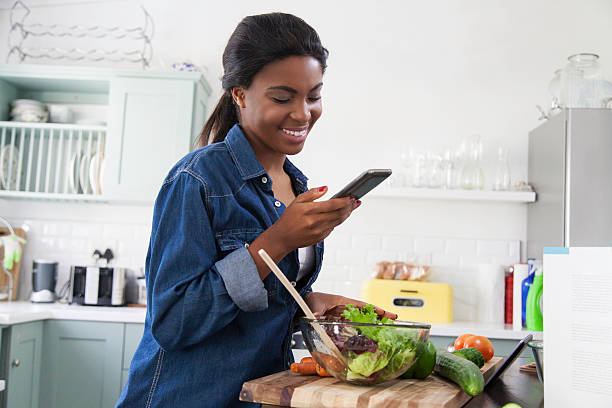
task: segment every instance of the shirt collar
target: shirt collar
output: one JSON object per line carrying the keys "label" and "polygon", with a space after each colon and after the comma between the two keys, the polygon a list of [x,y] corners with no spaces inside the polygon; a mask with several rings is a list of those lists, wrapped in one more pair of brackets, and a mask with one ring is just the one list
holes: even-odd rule
{"label": "shirt collar", "polygon": [[[225,138],[225,142],[239,172],[243,180],[251,179],[266,174],[265,170],[257,158],[241,128],[237,123],[230,130]],[[284,170],[293,178],[305,187],[308,179],[301,171],[286,158],[284,165]]]}

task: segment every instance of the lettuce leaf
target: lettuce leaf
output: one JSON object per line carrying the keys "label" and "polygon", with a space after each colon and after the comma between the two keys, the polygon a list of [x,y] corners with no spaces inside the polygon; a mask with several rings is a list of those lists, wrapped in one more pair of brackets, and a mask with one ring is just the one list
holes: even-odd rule
{"label": "lettuce leaf", "polygon": [[385,354],[378,349],[375,353],[367,352],[357,355],[352,358],[348,365],[349,370],[362,376],[368,377],[375,372],[382,369],[388,364],[388,360]]}

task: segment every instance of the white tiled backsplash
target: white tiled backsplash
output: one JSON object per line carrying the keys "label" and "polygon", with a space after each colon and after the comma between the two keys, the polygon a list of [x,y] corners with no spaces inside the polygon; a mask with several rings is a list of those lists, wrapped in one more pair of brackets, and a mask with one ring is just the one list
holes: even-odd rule
{"label": "white tiled backsplash", "polygon": [[373,277],[375,264],[380,261],[408,261],[413,260],[431,265],[431,274],[427,280],[451,284],[454,291],[454,320],[476,320],[477,312],[477,270],[479,264],[497,264],[507,266],[520,261],[520,240],[493,240],[396,235],[388,234],[383,235],[375,234],[333,234],[326,239],[324,263],[319,278],[313,286],[313,290],[335,293],[357,299],[361,298],[361,286],[363,281]]}
{"label": "white tiled backsplash", "polygon": [[[418,226],[393,223],[382,219],[387,215],[376,210],[378,223],[371,223],[371,213],[364,213],[347,227],[337,228],[326,240],[324,264],[318,280],[314,285],[315,290],[340,294],[351,298],[360,298],[362,281],[371,278],[376,263],[380,261],[409,261],[414,259],[433,266],[429,281],[447,282],[453,287],[455,299],[454,320],[475,320],[477,315],[477,272],[479,264],[492,263],[508,266],[521,260],[521,244],[519,239],[494,239],[483,233],[484,225],[475,223],[472,231],[476,237],[470,239],[469,235],[454,236],[440,236],[449,229],[446,223],[431,234],[416,231]],[[108,206],[102,204],[48,203],[10,202],[10,207],[0,207],[1,212],[17,227],[28,225],[27,239],[19,285],[19,297],[27,300],[31,291],[31,267],[33,258],[59,260],[58,290],[68,278],[70,265],[90,263],[93,250],[111,248],[115,254],[114,265],[127,267],[137,272],[144,266],[150,231],[152,207]],[[511,220],[507,225],[489,227],[498,229],[509,228],[513,225]],[[412,235],[401,231],[415,231]],[[512,237],[518,235],[514,233],[506,235]]]}

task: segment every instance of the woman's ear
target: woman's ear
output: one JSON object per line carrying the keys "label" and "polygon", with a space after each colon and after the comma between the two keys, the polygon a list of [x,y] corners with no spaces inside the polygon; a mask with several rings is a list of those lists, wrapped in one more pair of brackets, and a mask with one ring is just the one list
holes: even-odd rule
{"label": "woman's ear", "polygon": [[245,100],[246,98],[246,94],[244,88],[240,87],[233,87],[231,91],[232,97],[237,106],[241,108],[245,108],[246,106]]}

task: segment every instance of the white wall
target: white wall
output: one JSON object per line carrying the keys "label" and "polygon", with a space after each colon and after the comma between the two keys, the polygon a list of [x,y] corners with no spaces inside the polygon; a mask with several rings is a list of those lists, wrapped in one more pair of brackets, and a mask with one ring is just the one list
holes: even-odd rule
{"label": "white wall", "polygon": [[[483,138],[488,154],[499,144],[510,148],[513,180],[527,179],[527,132],[539,124],[535,104],[549,105],[547,86],[555,69],[563,67],[567,56],[579,52],[598,52],[607,78],[612,79],[612,2],[605,0],[571,1],[513,1],[491,0],[419,2],[391,1],[315,1],[303,2],[238,0],[229,2],[179,1],[71,1],[31,0],[30,22],[137,26],[144,20],[137,4],[143,4],[155,19],[154,69],[165,69],[169,63],[187,59],[207,67],[207,77],[214,89],[211,105],[220,96],[221,54],[229,36],[242,16],[271,11],[291,12],[303,18],[318,31],[325,46],[330,50],[329,67],[324,79],[324,114],[311,134],[305,150],[295,160],[310,178],[311,186],[326,185],[333,191],[367,167],[390,167],[402,172],[398,155],[410,146],[437,149],[458,144],[461,138],[478,132]],[[484,242],[504,242],[509,251],[486,252],[484,261],[517,261],[521,256],[511,250],[519,240],[524,246],[526,213],[524,204],[508,204],[367,199],[355,215],[328,240],[330,272],[322,274],[320,287],[358,296],[356,288],[372,265],[377,255],[368,254],[348,277],[334,269],[340,258],[335,254],[347,246],[361,254],[364,241],[374,243],[375,251],[383,251],[392,237],[405,237],[409,252],[435,253],[441,269],[439,280],[458,281],[450,276],[468,276],[482,259],[478,253]],[[71,205],[71,216],[65,217],[66,206],[50,203],[22,203],[0,200],[0,213],[15,222],[32,221],[31,237],[55,236],[44,225],[75,225],[88,225],[93,209],[96,215],[94,231],[101,231],[107,239],[124,242],[125,231],[114,230],[118,210],[137,215],[129,221],[142,240],[126,240],[123,262],[136,268],[146,245],[151,209],[82,205]],[[27,253],[39,257],[49,252],[66,260],[89,253],[90,248],[53,249],[33,243]],[[454,258],[454,239],[467,239],[465,258]],[[9,32],[9,10],[0,10],[0,33]],[[418,244],[422,238],[438,240],[432,250]],[[7,44],[0,40],[0,59],[8,54]],[[466,307],[458,316],[469,319],[473,313]],[[2,1],[0,6],[10,7],[13,1]],[[27,296],[28,287],[24,285],[21,296]],[[491,176],[491,162],[485,168]]]}

